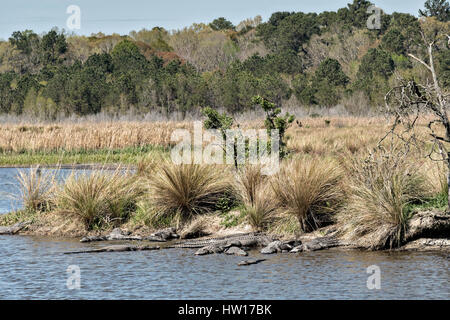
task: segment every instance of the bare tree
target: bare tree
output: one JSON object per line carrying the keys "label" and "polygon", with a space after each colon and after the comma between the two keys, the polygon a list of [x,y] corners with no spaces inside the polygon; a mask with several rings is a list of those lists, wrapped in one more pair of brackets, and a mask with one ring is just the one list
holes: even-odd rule
{"label": "bare tree", "polygon": [[[428,72],[429,76],[425,83],[419,84],[414,80],[399,79],[400,84],[389,91],[385,98],[386,106],[390,115],[394,115],[395,120],[389,132],[382,140],[383,141],[387,136],[392,135],[403,141],[408,150],[411,145],[420,142],[414,131],[420,119],[425,119],[427,123],[426,127],[432,143],[432,147],[427,156],[433,161],[443,161],[447,167],[447,185],[450,185],[450,122],[448,112],[449,105],[448,100],[449,95],[448,88],[442,89],[435,66],[435,60],[434,55],[436,50],[448,50],[447,43],[449,24],[439,22],[432,18],[422,21],[422,29],[421,34],[424,46],[423,49],[423,58],[411,53],[407,54],[410,58],[424,66]],[[450,188],[448,206],[450,209]]]}

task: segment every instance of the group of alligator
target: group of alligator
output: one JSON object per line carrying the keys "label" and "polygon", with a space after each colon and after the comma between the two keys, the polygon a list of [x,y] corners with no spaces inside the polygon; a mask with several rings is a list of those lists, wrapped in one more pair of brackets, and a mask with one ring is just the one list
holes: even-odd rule
{"label": "group of alligator", "polygon": [[[331,228],[320,236],[307,235],[294,240],[282,241],[273,236],[257,232],[236,234],[221,237],[188,239],[181,240],[175,228],[167,228],[146,236],[138,236],[117,228],[107,235],[99,236],[88,236],[81,239],[81,243],[87,243],[105,241],[112,242],[117,241],[124,242],[129,240],[132,244],[123,244],[104,246],[98,248],[66,253],[64,254],[72,254],[135,251],[145,251],[176,248],[196,249],[195,255],[220,254],[232,255],[246,257],[250,250],[259,250],[260,254],[291,253],[296,253],[321,250],[336,247],[352,247],[352,245],[344,242],[338,238],[336,228]],[[408,223],[408,231],[405,236],[406,240],[405,250],[450,250],[450,215],[445,213],[423,212],[415,215]],[[0,235],[15,235],[30,226],[31,222],[21,222],[9,227],[0,227]],[[261,262],[266,259],[258,259],[256,260],[246,260],[239,263],[239,265],[249,265]],[[136,245],[135,242],[146,242],[146,245]]]}
{"label": "group of alligator", "polygon": [[[175,229],[171,228],[164,229],[145,237],[138,236],[134,236],[129,233],[117,228],[109,234],[105,236],[92,236],[81,239],[82,243],[96,242],[101,241],[142,241],[164,243],[166,245],[112,245],[89,250],[70,252],[64,254],[98,253],[105,252],[144,251],[179,248],[192,249],[197,249],[195,255],[217,254],[221,253],[243,257],[248,256],[248,251],[260,248],[260,254],[288,253],[287,252],[297,253],[304,251],[314,251],[338,246],[339,242],[333,237],[323,237],[304,242],[299,240],[285,241],[281,241],[274,237],[266,234],[254,232],[237,234],[220,237],[189,240],[181,240]],[[265,259],[258,259],[254,260],[247,260],[241,261],[238,265],[242,266],[255,264],[265,261]]]}
{"label": "group of alligator", "polygon": [[[116,227],[110,234],[101,236],[88,236],[81,239],[80,242],[87,243],[106,241],[110,242],[117,241],[145,242],[154,243],[164,243],[164,245],[146,245],[124,244],[104,246],[99,248],[63,253],[67,254],[97,253],[108,252],[145,251],[176,248],[197,249],[195,255],[202,255],[223,253],[227,255],[243,256],[248,256],[248,251],[260,248],[260,254],[268,254],[292,252],[295,253],[305,251],[314,251],[338,246],[339,242],[334,237],[326,237],[316,238],[309,241],[303,242],[299,240],[285,241],[281,241],[275,237],[262,233],[255,232],[230,235],[222,237],[205,238],[190,240],[180,240],[180,236],[176,232],[176,228],[167,228],[146,236],[135,236]],[[0,234],[15,234],[26,228],[29,223],[19,223],[10,227],[0,227]],[[246,260],[239,263],[239,265],[249,265],[259,263],[266,259],[258,259],[256,260]]]}

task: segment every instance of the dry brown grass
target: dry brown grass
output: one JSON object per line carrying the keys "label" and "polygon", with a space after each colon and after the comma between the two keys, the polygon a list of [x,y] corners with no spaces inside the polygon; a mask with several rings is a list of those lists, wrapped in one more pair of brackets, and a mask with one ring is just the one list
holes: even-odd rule
{"label": "dry brown grass", "polygon": [[401,245],[410,215],[405,209],[407,205],[426,199],[432,195],[432,189],[422,169],[422,163],[406,158],[399,158],[390,153],[379,153],[365,159],[347,159],[347,175],[349,179],[350,192],[347,204],[338,215],[338,222],[342,233],[345,238],[360,246],[375,249],[385,249]]}
{"label": "dry brown grass", "polygon": [[35,211],[40,211],[48,209],[51,204],[52,196],[55,190],[55,179],[56,173],[54,172],[42,171],[39,167],[35,167],[28,170],[19,170],[18,174],[16,178],[19,184],[21,196],[25,209]]}
{"label": "dry brown grass", "polygon": [[[35,124],[1,124],[0,129],[0,151],[7,152],[36,151],[61,151],[109,149],[118,149],[151,145],[167,147],[172,145],[171,135],[175,129],[187,129],[192,130],[192,122],[118,122],[93,122],[50,124],[43,125]],[[333,156],[342,151],[349,151],[356,154],[376,145],[379,140],[387,131],[391,122],[383,118],[331,117],[322,117],[318,118],[301,118],[302,128],[295,124],[286,132],[289,137],[288,148],[295,152],[323,156]],[[259,129],[264,127],[262,120],[240,122],[240,129]]]}
{"label": "dry brown grass", "polygon": [[257,198],[257,195],[261,188],[261,186],[267,177],[261,174],[261,166],[255,165],[246,165],[237,175],[237,188],[239,192],[244,203],[249,206],[253,206]]}
{"label": "dry brown grass", "polygon": [[74,215],[80,217],[88,230],[117,224],[121,224],[127,221],[129,217],[136,209],[137,203],[143,195],[144,189],[140,181],[134,176],[125,173],[119,168],[114,173],[97,171],[88,174],[84,173],[77,175],[73,172],[59,188],[55,194],[55,211],[63,215]]}
{"label": "dry brown grass", "polygon": [[63,150],[67,151],[78,150],[117,149],[129,147],[139,147],[149,145],[154,145],[169,146],[172,132],[176,129],[183,128],[190,128],[191,124],[184,122],[156,122],[152,123],[140,122],[129,122],[97,123],[84,122],[79,124],[70,124],[70,123],[54,125],[8,124],[0,126],[0,150],[7,152],[36,151],[46,151]]}
{"label": "dry brown grass", "polygon": [[302,231],[307,232],[313,231],[333,221],[332,216],[338,209],[345,199],[345,194],[342,182],[343,178],[343,173],[337,162],[316,158],[318,159],[296,159],[288,161],[283,164],[279,173],[270,180],[274,195],[278,202],[278,206],[287,214],[295,216],[298,220]]}
{"label": "dry brown grass", "polygon": [[271,189],[270,190],[270,186],[263,186],[259,186],[256,190],[254,199],[252,204],[246,205],[245,210],[248,222],[254,230],[259,231],[266,231],[272,222],[275,220],[277,212],[278,207]]}
{"label": "dry brown grass", "polygon": [[174,216],[178,227],[196,215],[215,211],[216,205],[221,198],[234,192],[231,177],[224,168],[212,165],[203,165],[187,164],[175,165],[170,162],[163,162],[153,170],[153,175],[147,175],[148,179],[150,201],[155,209],[157,216]]}

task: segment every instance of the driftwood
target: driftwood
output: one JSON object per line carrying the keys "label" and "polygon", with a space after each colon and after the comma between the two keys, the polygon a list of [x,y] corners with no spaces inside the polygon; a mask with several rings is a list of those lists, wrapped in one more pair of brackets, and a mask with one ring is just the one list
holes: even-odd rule
{"label": "driftwood", "polygon": [[126,232],[116,227],[109,235],[103,236],[91,236],[85,237],[79,241],[85,243],[91,242],[108,241],[139,241],[162,242],[166,242],[172,239],[177,239],[180,237],[176,233],[175,228],[169,228],[161,230],[148,236],[140,237],[142,236],[133,236],[128,232]]}
{"label": "driftwood", "polygon": [[63,253],[67,255],[70,254],[77,254],[92,253],[113,252],[117,252],[138,251],[149,251],[158,250],[161,248],[158,246],[138,246],[119,245],[115,245],[111,246],[103,247],[98,249],[79,251],[73,252],[69,252]]}
{"label": "driftwood", "polygon": [[21,222],[9,227],[0,227],[0,235],[13,235],[17,233],[23,229],[32,222]]}

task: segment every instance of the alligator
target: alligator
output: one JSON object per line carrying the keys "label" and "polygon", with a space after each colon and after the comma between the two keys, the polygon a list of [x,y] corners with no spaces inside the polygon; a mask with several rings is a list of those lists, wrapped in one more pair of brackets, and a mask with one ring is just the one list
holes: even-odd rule
{"label": "alligator", "polygon": [[137,236],[132,236],[130,232],[126,232],[118,228],[116,228],[109,234],[105,236],[87,236],[80,240],[80,242],[85,243],[89,242],[110,241],[139,241],[162,242],[166,242],[172,239],[177,239],[180,237],[176,233],[175,228],[169,228],[161,230],[150,235],[145,237]]}
{"label": "alligator", "polygon": [[266,259],[257,259],[255,260],[248,260],[242,261],[238,263],[238,266],[247,266],[256,264],[266,261]]}
{"label": "alligator", "polygon": [[5,227],[1,226],[0,229],[0,235],[13,235],[17,233],[23,229],[32,222],[21,222],[9,227]]}
{"label": "alligator", "polygon": [[73,254],[93,253],[112,252],[117,252],[138,251],[147,251],[158,250],[161,248],[158,246],[139,246],[119,245],[111,245],[113,246],[109,246],[96,249],[79,251],[73,252],[65,252],[66,255]]}
{"label": "alligator", "polygon": [[304,241],[299,245],[295,247],[290,251],[291,253],[308,252],[322,250],[340,246],[343,246],[343,242],[342,244],[338,239],[333,236],[330,236],[326,237],[319,237],[317,238]]}
{"label": "alligator", "polygon": [[210,247],[221,247],[225,249],[232,247],[250,247],[265,246],[274,240],[272,237],[261,233],[254,233],[237,234],[221,237],[184,241],[178,242],[170,246],[165,247],[168,248],[190,248],[190,249]]}

